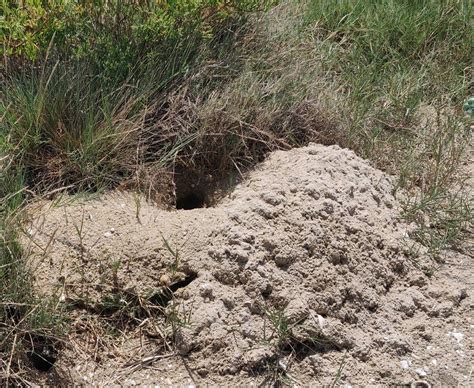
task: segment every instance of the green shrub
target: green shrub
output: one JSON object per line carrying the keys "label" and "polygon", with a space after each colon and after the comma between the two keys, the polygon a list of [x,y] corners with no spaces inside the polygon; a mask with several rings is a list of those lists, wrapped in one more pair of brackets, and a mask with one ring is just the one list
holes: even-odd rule
{"label": "green shrub", "polygon": [[4,57],[6,65],[12,61],[16,64],[31,61],[41,61],[48,55],[54,55],[67,61],[81,59],[96,67],[96,73],[122,80],[140,63],[150,61],[160,63],[174,50],[180,50],[187,40],[210,40],[229,23],[248,12],[260,8],[263,2],[259,0],[191,0],[143,1],[140,5],[133,1],[115,0],[111,1],[97,0],[93,2],[65,0],[41,2],[33,0],[25,0],[21,6],[14,2],[5,5],[1,23],[2,48],[1,53]]}

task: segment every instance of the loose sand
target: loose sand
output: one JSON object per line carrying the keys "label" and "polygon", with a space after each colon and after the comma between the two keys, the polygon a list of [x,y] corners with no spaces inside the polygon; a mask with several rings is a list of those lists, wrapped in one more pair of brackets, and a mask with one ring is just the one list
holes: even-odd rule
{"label": "loose sand", "polygon": [[[163,210],[131,194],[113,193],[94,200],[76,200],[68,204],[37,203],[24,242],[30,252],[37,290],[76,304],[76,322],[68,345],[64,347],[54,368],[61,378],[75,384],[171,385],[207,384],[246,385],[271,384],[278,381],[292,385],[319,385],[336,383],[345,386],[404,384],[424,379],[435,386],[468,386],[472,372],[473,289],[472,256],[465,253],[446,252],[446,264],[432,274],[436,264],[427,256],[426,249],[408,237],[413,227],[400,218],[401,209],[393,178],[376,169],[349,150],[313,144],[297,150],[275,152],[215,207],[173,211]],[[175,291],[166,308],[168,318],[174,313],[174,336],[169,337],[174,349],[167,349],[162,337],[172,329],[170,321],[157,328],[145,318],[115,334],[94,332],[94,325],[111,299],[123,304],[132,303],[122,295],[165,296],[164,285]]]}

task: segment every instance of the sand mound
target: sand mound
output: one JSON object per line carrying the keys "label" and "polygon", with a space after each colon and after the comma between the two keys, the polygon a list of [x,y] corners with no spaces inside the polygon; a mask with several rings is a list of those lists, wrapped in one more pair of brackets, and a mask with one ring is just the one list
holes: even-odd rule
{"label": "sand mound", "polygon": [[[225,199],[215,207],[176,211],[163,211],[129,194],[108,195],[100,200],[76,202],[71,205],[43,208],[42,215],[36,217],[29,230],[37,288],[48,294],[55,292],[68,300],[79,301],[90,311],[100,311],[118,289],[138,295],[164,295],[163,286],[171,286],[175,300],[169,306],[182,314],[174,339],[177,351],[184,358],[198,382],[262,382],[264,377],[304,383],[332,383],[341,369],[340,382],[359,384],[374,382],[409,382],[426,375],[446,384],[461,383],[459,373],[447,373],[431,363],[431,354],[421,355],[434,337],[425,320],[450,317],[459,309],[466,308],[466,291],[455,287],[453,291],[432,290],[423,269],[428,260],[422,248],[407,237],[411,227],[400,220],[400,206],[395,198],[392,178],[373,168],[350,151],[334,146],[311,145],[304,148],[273,154]],[[175,384],[187,381],[171,371],[155,373],[126,373],[140,383],[162,383],[163,375]],[[96,370],[92,382],[109,381],[115,361],[108,361]],[[443,344],[459,346],[460,353],[451,352],[463,366],[466,361],[462,346],[445,329]]]}

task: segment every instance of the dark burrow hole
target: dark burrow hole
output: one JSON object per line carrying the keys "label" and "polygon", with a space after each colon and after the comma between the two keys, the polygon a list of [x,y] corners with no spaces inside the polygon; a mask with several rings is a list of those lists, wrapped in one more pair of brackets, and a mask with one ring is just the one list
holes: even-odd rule
{"label": "dark burrow hole", "polygon": [[205,196],[201,193],[190,193],[190,194],[184,197],[177,197],[176,204],[176,209],[189,210],[193,209],[206,207],[207,202]]}
{"label": "dark burrow hole", "polygon": [[6,304],[5,306],[4,304],[4,314],[6,319],[11,321],[14,325],[20,322],[22,317],[23,317],[24,313],[18,306]]}
{"label": "dark burrow hole", "polygon": [[[41,372],[48,372],[52,368],[56,361],[58,356],[58,352],[57,348],[58,342],[49,337],[39,334],[35,334],[28,332],[23,336],[23,348],[28,359],[31,363],[31,366]],[[4,315],[5,323],[9,321],[13,325],[19,324],[25,315],[25,311],[20,307],[12,305],[4,305]]]}
{"label": "dark burrow hole", "polygon": [[188,210],[200,208],[212,207],[216,205],[219,200],[232,191],[238,181],[238,176],[236,172],[231,172],[225,177],[210,174],[202,171],[179,170],[174,173],[175,197],[176,202],[175,205],[177,210]]}
{"label": "dark burrow hole", "polygon": [[187,286],[193,281],[197,278],[197,272],[190,271],[183,280],[178,281],[165,288],[161,292],[154,295],[150,298],[150,302],[157,306],[166,307],[173,298],[174,293],[178,290]]}
{"label": "dark burrow hole", "polygon": [[[188,271],[183,279],[174,282],[167,287],[163,287],[160,291],[146,298],[146,304],[142,305],[144,301],[135,292],[127,290],[116,290],[105,298],[99,304],[91,305],[82,300],[77,300],[69,304],[69,308],[82,309],[99,316],[106,317],[110,323],[117,327],[127,327],[138,319],[149,318],[151,310],[158,315],[162,315],[164,310],[173,299],[176,291],[187,286],[197,278],[197,273],[193,271]],[[31,352],[31,358],[39,363],[42,361],[37,355],[42,353],[37,351],[35,346],[35,350]],[[158,307],[155,309],[150,309],[146,305],[153,306]],[[123,308],[125,300],[127,308]],[[44,357],[48,361],[48,357]]]}
{"label": "dark burrow hole", "polygon": [[271,295],[273,290],[271,285],[269,284],[267,284],[265,288],[261,292],[261,294],[264,299],[268,299]]}
{"label": "dark burrow hole", "polygon": [[176,171],[174,176],[176,201],[176,209],[181,210],[188,210],[212,206],[212,201],[214,186],[214,180],[211,175],[194,171],[182,170]]}
{"label": "dark burrow hole", "polygon": [[58,355],[58,351],[55,345],[52,340],[44,336],[40,335],[28,335],[25,340],[28,342],[30,350],[26,352],[26,353],[34,368],[42,372],[47,372],[51,370],[55,363],[57,359]]}
{"label": "dark burrow hole", "polygon": [[419,381],[414,382],[409,386],[412,388],[430,388],[431,386],[428,382],[421,380]]}
{"label": "dark burrow hole", "polygon": [[315,354],[341,350],[340,346],[332,342],[322,339],[308,339],[301,341],[294,338],[290,338],[288,342],[280,347],[282,351],[294,354],[296,359],[300,361],[304,360],[307,357]]}

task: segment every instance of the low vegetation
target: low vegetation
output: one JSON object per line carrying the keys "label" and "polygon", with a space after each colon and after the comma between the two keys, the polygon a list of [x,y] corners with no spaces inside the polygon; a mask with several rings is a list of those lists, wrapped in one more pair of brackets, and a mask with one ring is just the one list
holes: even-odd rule
{"label": "low vegetation", "polygon": [[463,110],[463,104],[471,92],[471,9],[467,1],[313,1],[276,2],[253,0],[216,0],[145,2],[100,1],[96,3],[64,1],[45,6],[29,0],[6,4],[2,18],[2,56],[0,106],[0,215],[0,379],[24,378],[25,354],[32,349],[32,338],[55,338],[63,328],[56,301],[37,301],[18,240],[22,205],[33,199],[60,193],[95,192],[122,186],[152,193],[156,176],[171,171],[213,175],[218,180],[240,173],[257,163],[271,150],[292,148],[312,141],[349,147],[384,170],[397,176],[406,201],[405,216],[419,225],[415,236],[435,253],[460,242],[472,218],[471,199],[462,190],[461,161],[470,138],[470,118]]}

